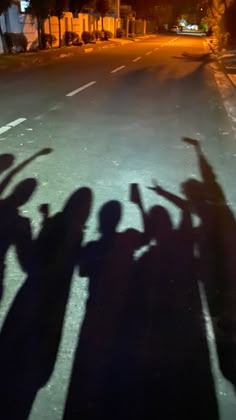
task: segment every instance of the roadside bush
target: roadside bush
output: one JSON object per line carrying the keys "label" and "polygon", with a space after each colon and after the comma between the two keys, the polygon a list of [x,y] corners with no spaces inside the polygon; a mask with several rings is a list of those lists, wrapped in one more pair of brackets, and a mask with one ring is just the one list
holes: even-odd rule
{"label": "roadside bush", "polygon": [[107,40],[112,37],[112,33],[110,31],[104,30],[97,30],[93,31],[91,35],[93,38],[93,40],[100,40],[102,41]]}
{"label": "roadside bush", "polygon": [[124,37],[124,30],[121,28],[117,28],[116,32],[116,36],[117,38],[121,38]]}
{"label": "roadside bush", "polygon": [[55,45],[56,40],[57,40],[55,36],[54,35],[45,33],[46,34],[42,34],[42,45],[43,49],[53,48],[52,47],[54,43]]}
{"label": "roadside bush", "polygon": [[91,32],[90,35],[90,42],[96,42],[96,36],[94,32]]}
{"label": "roadside bush", "polygon": [[79,35],[76,33],[72,31],[66,31],[64,35],[64,39],[65,45],[69,46],[72,45],[79,45],[80,41]]}
{"label": "roadside bush", "polygon": [[24,34],[22,33],[5,33],[4,35],[7,46],[10,53],[15,53],[24,52],[27,50],[27,46],[28,42]]}
{"label": "roadside bush", "polygon": [[105,30],[104,31],[104,40],[110,40],[108,39],[112,38],[112,32]]}
{"label": "roadside bush", "polygon": [[93,34],[95,38],[95,40],[101,40],[102,36],[102,31],[96,30],[92,32],[94,33]]}
{"label": "roadside bush", "polygon": [[83,31],[81,37],[83,41],[85,44],[91,42],[91,33],[87,31]]}

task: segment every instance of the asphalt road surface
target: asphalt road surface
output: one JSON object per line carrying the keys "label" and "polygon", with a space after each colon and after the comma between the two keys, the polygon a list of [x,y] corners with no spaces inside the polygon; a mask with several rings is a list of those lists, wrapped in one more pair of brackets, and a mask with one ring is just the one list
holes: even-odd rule
{"label": "asphalt road surface", "polygon": [[[224,105],[211,65],[213,59],[202,37],[174,35],[156,36],[146,40],[57,60],[50,64],[23,71],[2,74],[0,80],[0,152],[14,156],[1,158],[1,237],[9,235],[9,244],[2,247],[1,265],[5,267],[0,312],[2,331],[0,339],[1,394],[5,388],[4,420],[115,419],[149,419],[153,410],[157,418],[169,420],[185,419],[234,420],[236,415],[234,388],[236,382],[235,341],[230,329],[229,338],[215,339],[215,323],[223,313],[227,321],[235,321],[233,292],[234,264],[234,217],[236,213],[235,163],[236,155],[235,131]],[[38,289],[29,293],[26,283],[31,271],[20,254],[24,244],[24,232],[19,232],[20,252],[12,226],[18,226],[19,217],[30,225],[35,239],[40,231],[43,217],[38,207],[45,202],[51,215],[61,211],[72,193],[80,187],[88,187],[92,195],[92,207],[88,218],[83,243],[97,240],[106,231],[98,214],[104,204],[113,200],[105,218],[105,224],[112,224],[110,212],[117,211],[118,231],[115,236],[115,251],[105,264],[104,284],[94,293],[91,270],[104,256],[106,244],[84,256],[85,272],[76,270],[66,291],[60,290],[56,278],[40,292],[46,300],[38,299]],[[43,340],[50,341],[50,331],[54,324],[40,323],[38,312],[46,307],[50,318],[62,317],[53,353],[36,353]],[[27,178],[33,178],[32,195],[17,205],[13,216],[10,197],[16,185]],[[159,222],[150,216],[149,239],[136,242],[143,229],[142,213],[138,207],[138,188],[146,213],[154,206]],[[45,147],[51,149],[22,167],[16,167]],[[192,230],[201,236],[198,246],[192,242]],[[43,246],[50,256],[54,245],[46,241]],[[210,255],[208,237],[213,241],[214,255]],[[201,146],[196,146],[183,138],[196,139]],[[130,275],[132,261],[132,285],[124,284]],[[162,268],[156,276],[154,260]],[[160,188],[155,191],[149,188],[158,184]],[[43,337],[42,331],[48,328],[49,332]],[[217,222],[211,222],[217,212]],[[35,381],[34,368],[39,376]]]}

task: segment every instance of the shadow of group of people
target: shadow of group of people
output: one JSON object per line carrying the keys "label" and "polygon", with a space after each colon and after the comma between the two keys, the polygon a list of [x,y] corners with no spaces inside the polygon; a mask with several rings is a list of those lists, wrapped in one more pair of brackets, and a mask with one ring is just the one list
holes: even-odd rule
{"label": "shadow of group of people", "polygon": [[[178,196],[156,184],[149,188],[176,206],[181,211],[181,221],[176,228],[164,206],[156,205],[145,212],[138,185],[130,184],[130,199],[139,208],[143,223],[142,232],[132,228],[119,232],[118,226],[122,216],[122,206],[119,201],[111,200],[104,204],[98,212],[99,237],[86,243],[84,235],[93,200],[92,189],[85,187],[79,188],[69,197],[62,210],[54,215],[50,215],[48,203],[40,206],[42,220],[38,235],[33,238],[29,219],[20,215],[19,208],[29,200],[36,187],[36,181],[32,178],[20,182],[10,195],[0,201],[1,224],[0,251],[0,290],[3,295],[6,254],[10,246],[15,246],[19,264],[27,278],[17,292],[4,321],[0,334],[0,414],[6,420],[26,420],[39,390],[46,385],[53,371],[61,339],[66,307],[74,272],[89,279],[89,295],[76,351],[62,420],[138,419],[165,418],[169,420],[184,419],[219,419],[217,397],[214,383],[199,283],[203,284],[212,321],[215,331],[217,353],[221,370],[225,377],[236,385],[235,351],[236,347],[236,299],[234,254],[236,249],[236,223],[212,168],[196,140],[185,138],[185,142],[194,146],[202,180],[188,179],[182,185],[182,196]],[[10,171],[0,184],[1,194],[16,174],[38,156],[52,151],[44,149]],[[9,169],[13,163],[12,155],[1,155],[0,160],[0,172]],[[194,227],[192,219],[193,215],[198,215],[199,225]]]}

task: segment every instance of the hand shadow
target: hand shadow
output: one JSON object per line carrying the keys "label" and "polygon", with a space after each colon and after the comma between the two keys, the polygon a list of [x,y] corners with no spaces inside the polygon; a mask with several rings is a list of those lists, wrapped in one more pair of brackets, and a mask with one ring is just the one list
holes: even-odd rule
{"label": "hand shadow", "polygon": [[194,211],[200,217],[201,223],[198,238],[198,244],[200,255],[200,275],[201,279],[204,283],[208,303],[214,329],[220,365],[221,370],[225,377],[229,380],[236,386],[236,361],[235,357],[236,343],[236,265],[235,261],[236,243],[236,222],[233,213],[228,205],[223,191],[211,166],[205,156],[198,141],[193,139],[185,138],[182,140],[194,146],[198,161],[199,168],[202,179],[201,190],[198,194],[192,180],[185,183],[184,188],[185,193]]}

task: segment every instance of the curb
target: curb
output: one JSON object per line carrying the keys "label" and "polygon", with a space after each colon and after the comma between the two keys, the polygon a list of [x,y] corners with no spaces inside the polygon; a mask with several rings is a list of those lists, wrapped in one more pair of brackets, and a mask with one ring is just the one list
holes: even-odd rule
{"label": "curb", "polygon": [[226,75],[232,84],[235,89],[236,87],[236,74],[234,78],[234,76],[227,72],[227,70],[223,61],[218,54],[214,47],[210,41],[207,41],[207,43],[210,49],[222,66]]}
{"label": "curb", "polygon": [[229,78],[231,82],[234,87],[235,89],[236,87],[236,74],[234,78],[230,73],[227,73],[227,75]]}
{"label": "curb", "polygon": [[41,53],[36,53],[35,57],[30,60],[30,54],[25,60],[23,56],[21,61],[19,55],[19,61],[14,63],[9,62],[0,64],[0,72],[8,71],[17,72],[22,70],[26,70],[37,66],[41,66],[52,63],[56,60],[74,56],[85,53],[86,54],[90,53],[94,51],[99,51],[106,48],[111,48],[121,46],[146,39],[151,38],[157,36],[152,34],[153,35],[148,35],[130,39],[119,40],[111,41],[110,45],[109,43],[104,45],[94,44],[94,46],[82,46],[79,50],[58,51],[52,50],[44,51],[40,54]]}
{"label": "curb", "polygon": [[96,44],[93,46],[83,46],[76,50],[70,50],[62,52],[63,51],[50,50],[46,51],[42,51],[42,53],[35,53],[35,57],[30,57],[30,53],[26,58],[18,56],[19,60],[18,62],[12,63],[9,59],[9,63],[0,63],[0,71],[10,71],[15,72],[32,68],[38,65],[40,66],[52,63],[56,60],[75,56],[86,53],[84,54],[90,53],[94,51],[99,51],[106,48],[110,48],[125,45],[132,42],[132,40],[126,40],[125,42],[119,41],[113,42],[109,44],[102,45]]}

